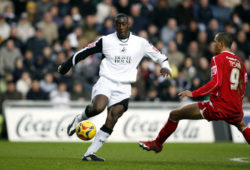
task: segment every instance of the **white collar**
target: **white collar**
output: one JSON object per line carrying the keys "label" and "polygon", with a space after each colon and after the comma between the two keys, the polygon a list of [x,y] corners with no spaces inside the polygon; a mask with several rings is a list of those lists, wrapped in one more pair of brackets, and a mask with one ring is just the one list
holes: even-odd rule
{"label": "white collar", "polygon": [[236,55],[232,52],[228,51],[222,51],[221,53],[225,52],[229,53],[233,55]]}
{"label": "white collar", "polygon": [[122,39],[120,39],[117,34],[117,32],[115,32],[116,34],[116,36],[118,39],[119,40],[124,43],[128,42],[129,39],[132,34],[130,31],[129,34],[128,38]]}

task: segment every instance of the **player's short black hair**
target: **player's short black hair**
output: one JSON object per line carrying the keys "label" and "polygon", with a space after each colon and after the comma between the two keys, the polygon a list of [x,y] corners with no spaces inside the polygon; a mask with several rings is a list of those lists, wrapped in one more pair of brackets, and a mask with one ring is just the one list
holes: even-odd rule
{"label": "player's short black hair", "polygon": [[126,14],[122,13],[118,13],[114,19],[114,23],[115,23],[119,20],[117,19],[124,18],[125,18],[128,23],[128,16]]}
{"label": "player's short black hair", "polygon": [[225,32],[220,32],[222,33],[218,33],[217,38],[217,39],[219,42],[223,42],[226,47],[231,48],[232,42],[233,44],[233,39],[231,35],[230,34]]}

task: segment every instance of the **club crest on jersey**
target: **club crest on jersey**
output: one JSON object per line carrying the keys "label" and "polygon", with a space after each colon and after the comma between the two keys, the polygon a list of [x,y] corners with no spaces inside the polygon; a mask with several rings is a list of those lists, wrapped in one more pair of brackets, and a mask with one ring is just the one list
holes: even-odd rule
{"label": "club crest on jersey", "polygon": [[121,52],[122,53],[126,53],[127,49],[126,47],[122,47]]}

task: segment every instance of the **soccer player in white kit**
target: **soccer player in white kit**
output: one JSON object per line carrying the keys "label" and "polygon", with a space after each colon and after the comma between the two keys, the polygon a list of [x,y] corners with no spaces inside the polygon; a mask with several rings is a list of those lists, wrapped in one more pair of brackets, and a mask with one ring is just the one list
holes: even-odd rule
{"label": "soccer player in white kit", "polygon": [[91,145],[81,160],[88,161],[104,161],[104,159],[96,156],[96,153],[110,136],[117,121],[123,114],[127,110],[130,96],[131,94],[131,83],[136,82],[137,71],[137,67],[144,56],[148,56],[154,61],[161,64],[161,74],[164,76],[171,76],[171,69],[169,65],[168,58],[160,53],[156,48],[143,38],[133,35],[129,30],[128,16],[124,14],[119,14],[115,17],[114,21],[116,32],[100,38],[95,42],[82,49],[77,52],[69,59],[58,67],[58,73],[65,74],[80,61],[92,54],[97,53],[102,53],[103,57],[100,67],[99,73],[100,77],[92,89],[91,104],[88,105],[83,113],[76,116],[70,124],[68,125],[67,132],[69,136],[73,135],[75,132],[76,125],[81,121],[97,115],[103,111],[107,107],[108,114],[105,123],[97,133]]}

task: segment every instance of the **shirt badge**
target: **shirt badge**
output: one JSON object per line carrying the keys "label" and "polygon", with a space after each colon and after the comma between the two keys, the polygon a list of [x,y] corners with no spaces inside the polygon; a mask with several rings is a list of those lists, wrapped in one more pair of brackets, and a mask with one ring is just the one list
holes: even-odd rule
{"label": "shirt badge", "polygon": [[126,53],[127,49],[126,47],[122,47],[121,52],[122,53]]}

